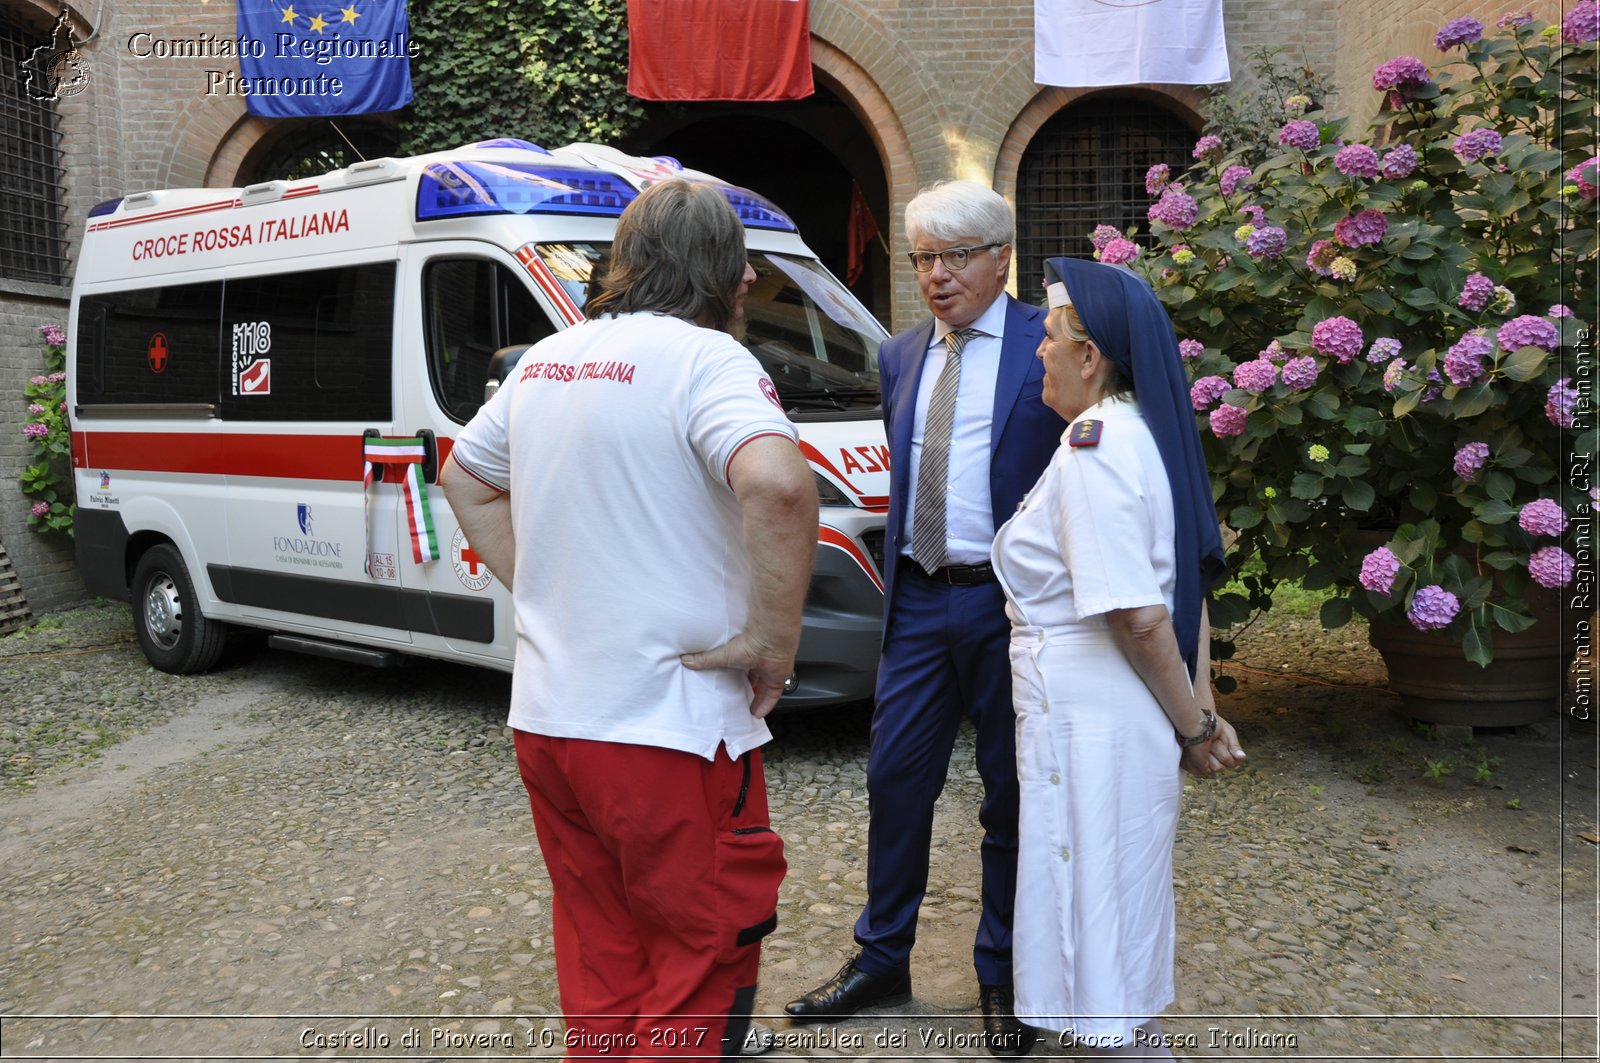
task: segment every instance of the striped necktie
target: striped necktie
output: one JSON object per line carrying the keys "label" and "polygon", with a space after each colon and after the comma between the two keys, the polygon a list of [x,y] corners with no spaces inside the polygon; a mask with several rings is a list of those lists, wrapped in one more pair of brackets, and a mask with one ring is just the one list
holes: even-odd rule
{"label": "striped necktie", "polygon": [[950,449],[956,401],[959,386],[962,352],[969,339],[978,333],[976,329],[964,328],[949,332],[945,338],[948,355],[931,397],[925,418],[912,529],[912,556],[930,575],[945,564],[947,532],[946,501]]}

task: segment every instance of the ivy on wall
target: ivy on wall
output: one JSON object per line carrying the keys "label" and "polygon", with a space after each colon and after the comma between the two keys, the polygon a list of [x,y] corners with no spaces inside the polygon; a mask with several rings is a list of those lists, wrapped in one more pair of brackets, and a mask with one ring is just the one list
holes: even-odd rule
{"label": "ivy on wall", "polygon": [[577,140],[611,144],[638,125],[644,113],[639,101],[626,94],[628,39],[625,0],[410,0],[410,34],[421,52],[411,65],[416,100],[400,117],[403,154],[414,154],[496,137],[517,137],[550,147]]}

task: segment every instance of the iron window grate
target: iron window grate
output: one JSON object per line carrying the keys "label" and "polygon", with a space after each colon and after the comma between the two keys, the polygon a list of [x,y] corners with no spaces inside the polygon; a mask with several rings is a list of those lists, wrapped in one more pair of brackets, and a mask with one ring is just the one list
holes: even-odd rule
{"label": "iron window grate", "polygon": [[23,64],[30,59],[35,49],[49,41],[49,31],[36,32],[0,12],[0,275],[15,280],[51,284],[63,284],[66,277],[66,226],[63,207],[63,170],[59,118],[54,101],[35,98],[28,93],[28,74]]}

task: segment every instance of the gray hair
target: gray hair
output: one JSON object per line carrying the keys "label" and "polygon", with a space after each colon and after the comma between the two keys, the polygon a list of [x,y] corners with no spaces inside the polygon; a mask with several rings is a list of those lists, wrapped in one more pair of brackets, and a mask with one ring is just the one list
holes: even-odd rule
{"label": "gray hair", "polygon": [[983,243],[1012,244],[1015,240],[1015,219],[1010,207],[1000,195],[983,184],[968,180],[950,180],[937,183],[923,190],[909,202],[905,210],[905,224],[909,237],[915,242],[920,235],[943,242],[974,236]]}
{"label": "gray hair", "polygon": [[733,324],[737,297],[747,263],[743,225],[718,185],[672,178],[646,188],[623,212],[617,225],[608,266],[599,283],[600,292],[587,302],[587,316],[651,311],[725,331]]}

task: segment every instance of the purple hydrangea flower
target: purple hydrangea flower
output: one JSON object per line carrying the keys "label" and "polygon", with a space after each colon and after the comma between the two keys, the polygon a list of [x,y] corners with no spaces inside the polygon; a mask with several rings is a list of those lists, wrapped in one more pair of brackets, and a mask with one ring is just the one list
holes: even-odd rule
{"label": "purple hydrangea flower", "polygon": [[1518,519],[1519,526],[1531,535],[1550,536],[1559,536],[1566,530],[1568,520],[1561,506],[1552,499],[1542,498],[1528,503],[1522,507]]}
{"label": "purple hydrangea flower", "polygon": [[1287,236],[1284,229],[1272,226],[1260,227],[1249,236],[1246,242],[1247,253],[1253,258],[1272,260],[1280,258],[1287,244]]}
{"label": "purple hydrangea flower", "polygon": [[1234,369],[1234,385],[1243,390],[1258,394],[1271,388],[1277,380],[1278,368],[1272,362],[1260,358],[1242,363]]}
{"label": "purple hydrangea flower", "polygon": [[1380,364],[1387,362],[1399,355],[1401,350],[1401,343],[1396,339],[1389,337],[1381,337],[1373,340],[1366,353],[1366,359],[1369,363]]}
{"label": "purple hydrangea flower", "polygon": [[46,407],[37,403],[31,403],[26,407],[26,412],[31,416],[37,416],[46,413]]}
{"label": "purple hydrangea flower", "polygon": [[1481,312],[1488,304],[1494,293],[1494,285],[1491,279],[1480,273],[1472,273],[1466,280],[1458,297],[1458,306],[1474,313]]}
{"label": "purple hydrangea flower", "polygon": [[50,511],[50,507],[49,503],[42,501],[37,501],[31,507],[31,513],[34,518],[42,518],[47,516]]}
{"label": "purple hydrangea flower", "polygon": [[1267,347],[1258,352],[1258,357],[1276,363],[1282,363],[1288,358],[1289,352],[1284,348],[1279,340],[1271,340]]}
{"label": "purple hydrangea flower", "polygon": [[1585,43],[1600,38],[1600,3],[1595,0],[1580,0],[1570,11],[1562,23],[1562,40],[1567,43]]}
{"label": "purple hydrangea flower", "polygon": [[1438,369],[1430,369],[1426,378],[1429,386],[1424,389],[1420,400],[1424,404],[1428,404],[1437,400],[1443,393],[1442,379]]}
{"label": "purple hydrangea flower", "polygon": [[1170,183],[1170,166],[1164,162],[1150,166],[1145,176],[1145,187],[1148,195],[1155,196]]}
{"label": "purple hydrangea flower", "polygon": [[1223,172],[1220,179],[1220,191],[1225,196],[1232,196],[1242,183],[1248,182],[1252,176],[1252,172],[1249,167],[1241,165],[1230,165]]}
{"label": "purple hydrangea flower", "polygon": [[1226,378],[1216,375],[1211,375],[1196,379],[1189,390],[1193,408],[1198,411],[1205,410],[1230,390],[1231,386]]}
{"label": "purple hydrangea flower", "polygon": [[1553,319],[1572,318],[1574,315],[1570,308],[1562,304],[1554,304],[1547,311],[1546,316]]}
{"label": "purple hydrangea flower", "polygon": [[1487,336],[1479,332],[1473,332],[1464,336],[1450,348],[1444,361],[1445,374],[1455,386],[1466,386],[1481,378],[1484,373],[1484,358],[1492,353],[1493,345]]}
{"label": "purple hydrangea flower", "polygon": [[1403,374],[1410,368],[1404,359],[1396,359],[1387,366],[1383,375],[1382,382],[1383,389],[1387,393],[1391,393],[1398,387]]}
{"label": "purple hydrangea flower", "polygon": [[1455,474],[1467,483],[1474,483],[1487,462],[1490,454],[1490,447],[1484,442],[1470,442],[1459,448],[1454,457],[1453,468]]}
{"label": "purple hydrangea flower", "polygon": [[1090,233],[1090,239],[1093,246],[1097,251],[1101,250],[1113,240],[1121,238],[1123,234],[1113,226],[1103,224],[1098,226]]}
{"label": "purple hydrangea flower", "polygon": [[1498,155],[1502,148],[1502,137],[1497,131],[1487,128],[1478,128],[1456,137],[1452,145],[1452,150],[1463,163],[1471,163],[1492,155]]}
{"label": "purple hydrangea flower", "polygon": [[1220,438],[1238,436],[1244,432],[1248,416],[1248,410],[1223,402],[1209,414],[1209,422],[1214,435]]}
{"label": "purple hydrangea flower", "polygon": [[1204,353],[1204,346],[1200,341],[1190,338],[1179,341],[1178,348],[1181,357],[1187,360],[1199,359]]}
{"label": "purple hydrangea flower", "polygon": [[1575,420],[1575,410],[1578,397],[1578,391],[1571,386],[1571,378],[1563,377],[1550,387],[1547,393],[1545,412],[1547,419],[1559,428],[1572,428]]}
{"label": "purple hydrangea flower", "polygon": [[1302,119],[1295,119],[1285,124],[1280,130],[1278,141],[1280,145],[1292,147],[1305,152],[1315,150],[1320,142],[1320,132],[1314,122]]}
{"label": "purple hydrangea flower", "polygon": [[1503,324],[1497,331],[1496,338],[1501,348],[1506,351],[1513,351],[1526,346],[1534,346],[1552,353],[1559,344],[1559,333],[1555,325],[1546,318],[1532,315],[1523,315]]}
{"label": "purple hydrangea flower", "polygon": [[30,380],[30,384],[34,386],[42,386],[50,382],[48,377],[44,375],[35,375]]}
{"label": "purple hydrangea flower", "polygon": [[1398,56],[1381,64],[1375,69],[1372,80],[1373,88],[1382,91],[1419,86],[1428,83],[1430,79],[1425,65],[1413,56]]}
{"label": "purple hydrangea flower", "polygon": [[1317,323],[1312,330],[1312,346],[1320,353],[1333,357],[1341,364],[1349,364],[1360,352],[1365,341],[1358,323],[1346,317],[1335,316]]}
{"label": "purple hydrangea flower", "polygon": [[1402,144],[1392,148],[1384,155],[1381,168],[1382,177],[1397,180],[1408,178],[1415,170],[1419,160],[1416,152],[1410,145]]}
{"label": "purple hydrangea flower", "polygon": [[1386,545],[1374,550],[1363,559],[1360,571],[1359,581],[1364,588],[1375,593],[1386,595],[1390,593],[1401,566],[1399,559]]}
{"label": "purple hydrangea flower", "polygon": [[1175,183],[1167,186],[1156,204],[1149,208],[1147,215],[1153,221],[1157,221],[1177,230],[1186,229],[1194,223],[1198,214],[1198,203],[1184,191],[1182,184]]}
{"label": "purple hydrangea flower", "polygon": [[1203,159],[1216,154],[1220,154],[1223,148],[1223,143],[1220,138],[1214,135],[1207,134],[1201,137],[1193,147],[1192,154],[1193,159]]}
{"label": "purple hydrangea flower", "polygon": [[1335,156],[1335,167],[1346,176],[1369,178],[1376,178],[1379,173],[1379,156],[1370,146],[1363,144],[1352,144],[1340,149]]}
{"label": "purple hydrangea flower", "polygon": [[1508,12],[1502,15],[1497,21],[1496,26],[1503,30],[1522,26],[1534,21],[1531,9],[1518,12]]}
{"label": "purple hydrangea flower", "polygon": [[1433,42],[1441,52],[1448,51],[1451,47],[1473,43],[1481,39],[1483,35],[1484,27],[1478,20],[1468,17],[1463,17],[1452,20],[1439,30]]}
{"label": "purple hydrangea flower", "polygon": [[36,422],[31,422],[24,425],[22,431],[25,437],[29,439],[37,439],[42,438],[48,435],[50,431],[48,426],[44,424]]}
{"label": "purple hydrangea flower", "polygon": [[1529,571],[1533,579],[1545,588],[1553,589],[1565,586],[1571,582],[1574,573],[1575,563],[1574,558],[1559,546],[1550,545],[1533,552],[1529,559]]}
{"label": "purple hydrangea flower", "polygon": [[1307,256],[1307,266],[1314,272],[1322,276],[1332,276],[1331,266],[1333,261],[1338,255],[1338,247],[1333,241],[1325,239],[1319,239],[1312,244]]}
{"label": "purple hydrangea flower", "polygon": [[1263,227],[1266,223],[1265,216],[1265,209],[1261,206],[1252,204],[1241,207],[1238,213],[1250,217],[1250,224],[1257,228]]}
{"label": "purple hydrangea flower", "polygon": [[1306,355],[1288,360],[1282,367],[1282,380],[1286,388],[1291,391],[1307,390],[1315,384],[1319,374],[1319,369],[1314,358]]}
{"label": "purple hydrangea flower", "polygon": [[1585,200],[1593,200],[1600,196],[1600,154],[1576,166],[1565,175],[1566,180],[1578,186],[1579,193]]}
{"label": "purple hydrangea flower", "polygon": [[1424,631],[1440,630],[1448,626],[1458,613],[1460,606],[1458,598],[1452,593],[1437,585],[1431,585],[1418,589],[1407,609],[1408,619],[1417,630]]}
{"label": "purple hydrangea flower", "polygon": [[52,324],[48,324],[41,327],[43,338],[46,345],[55,346],[65,345],[66,337],[64,330],[59,326]]}
{"label": "purple hydrangea flower", "polygon": [[1353,248],[1379,243],[1387,232],[1388,223],[1385,217],[1379,210],[1368,209],[1342,219],[1335,225],[1335,238],[1342,246]]}
{"label": "purple hydrangea flower", "polygon": [[1108,243],[1100,253],[1100,261],[1107,264],[1123,264],[1134,261],[1140,254],[1140,249],[1137,244],[1124,238],[1119,238]]}

